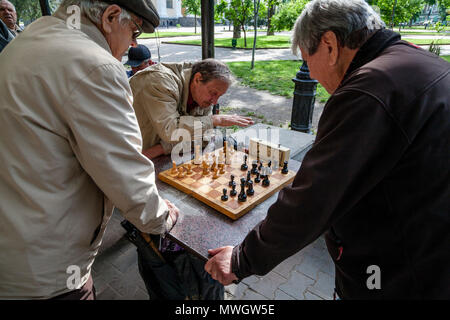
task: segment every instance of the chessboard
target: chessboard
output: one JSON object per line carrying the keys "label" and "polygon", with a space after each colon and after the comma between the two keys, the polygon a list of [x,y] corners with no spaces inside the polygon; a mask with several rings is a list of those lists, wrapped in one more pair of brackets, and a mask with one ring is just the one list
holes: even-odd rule
{"label": "chessboard", "polygon": [[[267,170],[269,163],[259,163],[259,170],[266,168],[263,172],[268,173],[269,186],[263,186],[263,181],[255,182],[256,175],[250,173],[252,166],[256,161],[241,151],[232,151],[232,161],[227,161],[228,164],[222,163],[222,170],[217,170],[211,171],[211,167],[215,165],[215,159],[218,159],[217,154],[222,152],[222,148],[211,153],[203,155],[203,159],[208,159],[200,164],[195,164],[193,160],[187,162],[176,167],[174,162],[172,168],[159,173],[158,177],[161,181],[165,182],[183,192],[190,195],[232,219],[235,220],[241,217],[253,208],[292,182],[296,173],[287,169],[287,163],[285,173],[282,173],[283,166]],[[242,179],[247,180],[249,173],[254,191],[253,195],[247,195],[245,202],[238,199],[241,192],[241,187]],[[232,188],[230,184],[232,174],[234,177],[236,195],[231,195]],[[241,167],[244,161],[245,161],[248,168],[243,170]],[[224,189],[226,189],[227,200],[222,200],[224,193]],[[248,186],[243,188],[247,194]]]}

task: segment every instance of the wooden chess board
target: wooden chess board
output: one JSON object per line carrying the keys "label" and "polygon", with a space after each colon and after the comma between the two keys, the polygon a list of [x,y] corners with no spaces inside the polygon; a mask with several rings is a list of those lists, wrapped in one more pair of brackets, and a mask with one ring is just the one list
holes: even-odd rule
{"label": "wooden chess board", "polygon": [[[262,181],[258,183],[253,182],[254,196],[247,196],[246,202],[238,202],[238,196],[241,188],[239,179],[247,177],[247,171],[251,170],[251,166],[253,159],[249,157],[247,161],[248,169],[244,171],[240,170],[244,153],[239,151],[233,151],[231,164],[224,167],[225,174],[219,174],[219,178],[213,179],[213,172],[203,175],[202,165],[195,165],[192,160],[182,165],[185,169],[190,162],[192,173],[181,178],[178,178],[178,173],[171,173],[172,169],[167,170],[159,173],[158,178],[185,193],[190,195],[229,217],[234,220],[238,219],[250,210],[293,181],[296,173],[290,170],[286,175],[281,173],[282,166],[276,170],[272,170],[272,174],[269,177],[270,181],[270,185],[266,187],[262,186]],[[235,179],[237,195],[232,197],[230,194],[231,188],[229,184],[231,174],[234,175]],[[222,202],[223,188],[227,189],[228,200]],[[206,154],[203,158],[208,158],[212,154]],[[254,182],[255,175],[250,177]],[[218,149],[214,154],[218,154]]]}

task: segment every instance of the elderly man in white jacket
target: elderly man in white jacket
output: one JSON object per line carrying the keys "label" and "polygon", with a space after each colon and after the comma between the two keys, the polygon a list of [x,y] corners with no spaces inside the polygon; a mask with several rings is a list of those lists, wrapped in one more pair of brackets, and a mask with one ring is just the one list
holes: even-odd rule
{"label": "elderly man in white jacket", "polygon": [[[114,1],[64,0],[53,16],[40,18],[32,24],[0,54],[0,166],[0,299],[43,299],[56,297],[95,298],[90,271],[114,206],[118,207],[126,218],[144,233],[163,234],[176,222],[178,210],[174,205],[160,197],[156,188],[154,166],[142,153],[141,133],[132,107],[133,99],[125,70],[120,61],[124,53],[142,31],[152,32],[159,23],[159,17],[150,0],[122,0]],[[79,275],[77,281],[73,281],[73,275]]]}

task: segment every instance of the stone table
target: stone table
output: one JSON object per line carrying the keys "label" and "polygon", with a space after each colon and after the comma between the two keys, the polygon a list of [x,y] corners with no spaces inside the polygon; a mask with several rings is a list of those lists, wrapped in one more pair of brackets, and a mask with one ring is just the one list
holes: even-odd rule
{"label": "stone table", "polygon": [[[162,198],[167,199],[176,205],[180,211],[179,219],[174,227],[167,236],[201,259],[208,260],[208,254],[207,250],[228,245],[234,246],[240,244],[250,230],[266,217],[268,209],[277,199],[278,192],[257,206],[242,217],[237,220],[233,220],[221,213],[192,197],[157,179],[156,180],[157,188]],[[172,168],[172,163],[169,156],[162,156],[153,160],[156,173]],[[300,162],[294,160],[290,160],[288,165],[290,170],[297,172],[300,167]]]}

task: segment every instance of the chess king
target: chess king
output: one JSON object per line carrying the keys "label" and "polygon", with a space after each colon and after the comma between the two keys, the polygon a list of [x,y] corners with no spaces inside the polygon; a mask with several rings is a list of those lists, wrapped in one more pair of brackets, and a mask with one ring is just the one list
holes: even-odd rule
{"label": "chess king", "polygon": [[[189,136],[191,141],[201,140],[205,132],[216,127],[226,127],[235,125],[243,127],[253,124],[252,118],[233,115],[212,115],[212,106],[218,103],[218,99],[227,91],[232,81],[232,76],[228,67],[219,61],[212,59],[207,59],[194,63],[181,63],[177,64],[161,63],[153,65],[139,72],[130,79],[130,84],[134,98],[133,105],[142,134],[144,154],[151,159],[163,154],[169,154],[176,144],[180,142],[180,132],[175,129],[182,129],[182,137]],[[196,136],[195,128],[196,122],[201,125],[201,137]]]}

